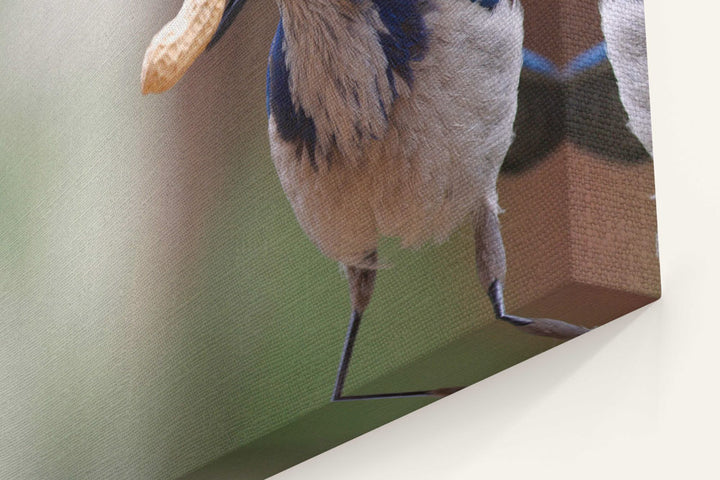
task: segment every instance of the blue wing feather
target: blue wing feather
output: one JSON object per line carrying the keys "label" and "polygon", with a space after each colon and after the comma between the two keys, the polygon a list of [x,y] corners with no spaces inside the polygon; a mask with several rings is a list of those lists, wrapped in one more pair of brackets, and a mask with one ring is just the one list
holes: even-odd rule
{"label": "blue wing feather", "polygon": [[298,156],[304,149],[308,152],[311,162],[315,168],[315,150],[317,139],[315,123],[312,118],[308,117],[301,105],[296,109],[293,102],[289,86],[289,73],[286,62],[285,53],[283,48],[284,40],[284,30],[282,21],[280,19],[271,48],[267,72],[266,101],[268,115],[273,115],[280,136],[283,140],[297,144],[298,148]]}
{"label": "blue wing feather", "polygon": [[379,33],[380,42],[388,62],[387,77],[394,94],[397,95],[394,74],[400,76],[408,85],[412,85],[413,77],[411,63],[422,60],[428,48],[429,34],[424,18],[426,2],[399,0],[373,0],[374,5],[387,31]]}
{"label": "blue wing feather", "polygon": [[494,9],[496,7],[500,0],[471,0],[472,3],[478,3],[483,7],[490,10]]}

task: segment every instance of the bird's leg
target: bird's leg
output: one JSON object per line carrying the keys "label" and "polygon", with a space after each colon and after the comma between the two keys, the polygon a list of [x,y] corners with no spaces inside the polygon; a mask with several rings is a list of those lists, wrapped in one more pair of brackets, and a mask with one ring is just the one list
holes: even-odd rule
{"label": "bird's leg", "polygon": [[476,267],[480,283],[485,287],[491,301],[496,318],[505,321],[526,332],[531,334],[563,339],[573,338],[587,332],[587,328],[556,320],[537,318],[527,318],[506,314],[503,296],[503,289],[506,271],[506,259],[498,217],[494,210],[486,207],[479,212],[475,219]]}
{"label": "bird's leg", "polygon": [[[377,270],[350,266],[345,267],[349,285],[352,308],[351,317],[338,370],[332,398],[332,402],[358,400],[418,397],[428,396],[443,397],[451,394],[463,388],[459,387],[443,388],[427,391],[415,391],[392,393],[357,395],[343,395],[343,390],[362,316],[369,303],[373,293]],[[375,263],[377,254],[374,252],[369,258]]]}
{"label": "bird's leg", "polygon": [[369,303],[373,293],[376,275],[376,270],[349,266],[345,267],[349,284],[352,312],[339,367],[332,399],[334,401],[338,401],[343,399],[342,392],[353,351],[354,345],[364,311]]}

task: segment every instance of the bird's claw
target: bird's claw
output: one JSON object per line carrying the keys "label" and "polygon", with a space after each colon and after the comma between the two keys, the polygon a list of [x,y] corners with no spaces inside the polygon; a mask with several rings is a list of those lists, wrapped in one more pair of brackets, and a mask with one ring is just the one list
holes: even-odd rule
{"label": "bird's claw", "polygon": [[447,388],[441,388],[430,391],[429,393],[431,396],[435,396],[443,398],[459,391],[467,387],[449,387]]}
{"label": "bird's claw", "polygon": [[540,318],[536,319],[523,319],[520,317],[512,317],[521,320],[527,320],[528,322],[521,324],[514,322],[510,322],[524,332],[536,335],[560,339],[572,339],[590,331],[587,327],[580,326],[557,320]]}
{"label": "bird's claw", "polygon": [[533,320],[526,318],[516,316],[512,315],[501,315],[499,319],[507,322],[517,327],[521,327],[529,325],[533,323]]}

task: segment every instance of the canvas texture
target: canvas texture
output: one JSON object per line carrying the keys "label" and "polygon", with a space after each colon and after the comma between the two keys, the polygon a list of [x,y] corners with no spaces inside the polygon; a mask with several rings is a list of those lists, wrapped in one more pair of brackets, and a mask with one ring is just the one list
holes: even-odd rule
{"label": "canvas texture", "polygon": [[[143,96],[139,78],[146,49],[163,25],[178,14],[179,2],[76,2],[30,9],[21,1],[4,2],[0,33],[6,67],[0,77],[0,316],[0,479],[263,479],[520,362],[657,299],[660,288],[642,1],[634,0],[491,0],[335,0],[218,2],[209,12],[182,7],[196,36],[180,50],[194,61],[176,85],[161,94]],[[352,309],[361,310],[362,320],[338,395],[338,372]],[[548,337],[514,319],[548,319],[541,333],[572,330],[565,338]],[[503,277],[504,313],[492,307],[494,277]],[[430,395],[368,400],[352,398],[400,392],[434,392]],[[497,216],[504,241],[479,241]],[[361,10],[350,31],[328,27]],[[205,50],[219,23],[224,34]],[[336,44],[315,52],[317,38]],[[338,82],[317,81],[331,71]],[[507,274],[497,258],[505,251]]]}

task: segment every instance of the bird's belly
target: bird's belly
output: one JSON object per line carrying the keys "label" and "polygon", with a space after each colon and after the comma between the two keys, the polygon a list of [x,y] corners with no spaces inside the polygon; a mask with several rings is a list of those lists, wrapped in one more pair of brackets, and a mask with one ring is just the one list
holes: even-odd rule
{"label": "bird's belly", "polygon": [[483,204],[496,205],[495,185],[499,163],[491,168],[483,168],[472,156],[458,156],[450,149],[435,145],[426,155],[408,151],[408,143],[397,130],[391,129],[385,141],[370,149],[360,162],[318,163],[316,167],[306,158],[297,159],[295,145],[283,141],[277,134],[274,122],[271,117],[270,132],[274,163],[286,195],[303,230],[322,252],[328,257],[348,265],[371,266],[366,263],[377,246],[379,237],[398,237],[406,247],[416,247],[428,242],[442,242]]}
{"label": "bird's belly", "polygon": [[[497,165],[482,164],[478,158],[457,149],[459,132],[445,131],[442,136],[436,133],[392,128],[387,142],[370,157],[367,167],[368,183],[373,185],[373,194],[370,198],[370,203],[379,235],[399,238],[405,247],[417,247],[428,242],[442,243],[462,224],[485,203],[496,204],[495,186],[500,163],[494,159]],[[417,138],[429,140],[418,143]]]}
{"label": "bird's belly", "polygon": [[405,246],[417,246],[430,241],[441,242],[480,208],[497,209],[496,183],[498,172],[511,141],[517,102],[517,88],[522,61],[522,13],[519,6],[511,7],[504,2],[492,13],[470,2],[440,2],[426,20],[432,32],[431,45],[423,61],[413,64],[414,80],[409,96],[397,98],[393,105],[385,135],[367,145],[357,159],[311,159],[306,151],[298,155],[297,144],[282,140],[272,115],[269,124],[272,155],[282,186],[304,231],[326,256],[346,264],[364,266],[382,236],[400,238]]}

